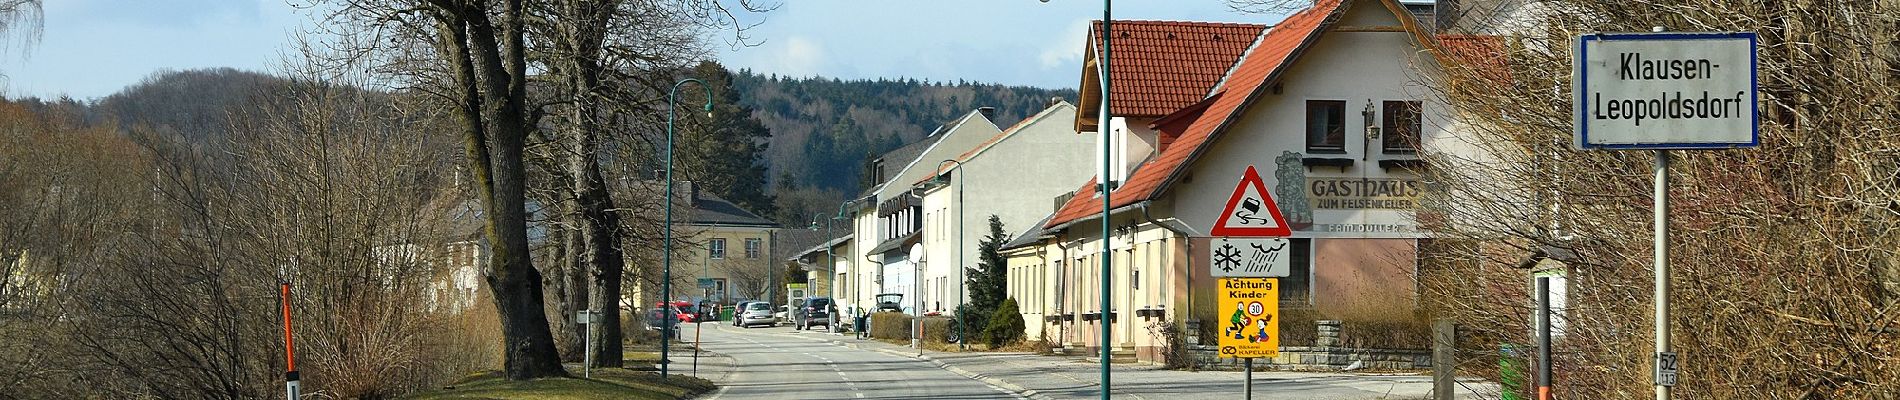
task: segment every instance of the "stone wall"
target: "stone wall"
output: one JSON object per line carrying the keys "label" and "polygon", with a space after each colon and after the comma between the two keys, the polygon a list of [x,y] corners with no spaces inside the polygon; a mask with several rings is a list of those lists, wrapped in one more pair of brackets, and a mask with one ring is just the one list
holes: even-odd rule
{"label": "stone wall", "polygon": [[[1429,349],[1367,349],[1338,347],[1340,322],[1335,320],[1315,321],[1317,333],[1316,346],[1282,346],[1278,356],[1270,359],[1255,359],[1255,367],[1283,370],[1357,370],[1361,369],[1386,370],[1426,369],[1432,367],[1432,355]],[[1218,357],[1218,345],[1189,345],[1189,351],[1197,367],[1205,369],[1239,369],[1244,362],[1239,359]]]}

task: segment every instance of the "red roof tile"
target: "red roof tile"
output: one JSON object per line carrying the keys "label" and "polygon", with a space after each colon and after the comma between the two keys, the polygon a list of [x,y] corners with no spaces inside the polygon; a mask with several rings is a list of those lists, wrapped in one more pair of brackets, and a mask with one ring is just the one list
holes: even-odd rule
{"label": "red roof tile", "polygon": [[[1161,116],[1203,100],[1210,91],[1229,71],[1266,27],[1258,24],[1166,21],[1115,20],[1112,27],[1115,36],[1110,44],[1111,98],[1114,114],[1118,116]],[[1101,21],[1094,21],[1089,39],[1100,45]]]}
{"label": "red roof tile", "polygon": [[[1239,115],[1258,89],[1272,78],[1318,35],[1342,9],[1339,0],[1319,0],[1314,6],[1289,16],[1278,25],[1268,30],[1260,41],[1233,70],[1215,99],[1188,127],[1184,133],[1154,159],[1140,168],[1113,192],[1112,207],[1122,207],[1151,199],[1159,193],[1163,185],[1233,119]],[[1053,228],[1090,215],[1102,213],[1100,198],[1096,194],[1095,184],[1093,179],[1055,214],[1044,227]],[[1126,115],[1127,111],[1118,110],[1115,115]],[[1118,61],[1113,68],[1121,68]]]}
{"label": "red roof tile", "polygon": [[1449,68],[1463,72],[1465,76],[1493,82],[1510,82],[1512,78],[1506,54],[1507,46],[1500,36],[1474,35],[1446,35],[1435,36],[1441,64]]}

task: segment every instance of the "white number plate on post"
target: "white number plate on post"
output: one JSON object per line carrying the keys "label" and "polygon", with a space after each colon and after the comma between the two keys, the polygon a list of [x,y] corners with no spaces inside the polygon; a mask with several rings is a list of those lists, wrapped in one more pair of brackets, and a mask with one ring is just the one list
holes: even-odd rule
{"label": "white number plate on post", "polygon": [[1655,381],[1658,386],[1672,387],[1676,385],[1678,376],[1678,353],[1670,352],[1663,353],[1657,353],[1656,362]]}

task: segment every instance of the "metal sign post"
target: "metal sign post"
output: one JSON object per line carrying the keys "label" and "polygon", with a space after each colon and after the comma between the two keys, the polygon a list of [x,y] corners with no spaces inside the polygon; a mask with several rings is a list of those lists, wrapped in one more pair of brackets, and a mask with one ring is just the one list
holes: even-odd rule
{"label": "metal sign post", "polygon": [[1247,400],[1252,400],[1254,378],[1253,380],[1253,358],[1244,358],[1244,369],[1245,367],[1244,378],[1245,382],[1244,389],[1244,398]]}
{"label": "metal sign post", "polygon": [[1655,399],[1669,400],[1675,375],[1669,328],[1668,173],[1671,149],[1719,149],[1756,147],[1760,144],[1757,63],[1757,34],[1750,32],[1664,33],[1660,26],[1650,32],[1578,35],[1573,54],[1573,114],[1574,144],[1582,150],[1654,149],[1653,216]]}
{"label": "metal sign post", "polygon": [[[1669,301],[1668,296],[1670,281],[1668,251],[1668,171],[1670,160],[1667,150],[1656,150],[1653,172],[1654,177],[1653,234],[1654,290],[1653,296],[1654,312],[1654,352],[1659,355],[1671,351],[1669,324]],[[1655,387],[1655,399],[1666,400],[1671,398],[1673,382],[1664,386],[1661,381],[1657,381]],[[1660,372],[1661,364],[1657,362],[1656,367]]]}
{"label": "metal sign post", "polygon": [[584,328],[584,377],[591,378],[591,368],[593,353],[594,353],[592,344],[594,324],[593,321],[593,312],[590,310],[582,310],[577,312],[576,317],[576,322],[582,324]]}

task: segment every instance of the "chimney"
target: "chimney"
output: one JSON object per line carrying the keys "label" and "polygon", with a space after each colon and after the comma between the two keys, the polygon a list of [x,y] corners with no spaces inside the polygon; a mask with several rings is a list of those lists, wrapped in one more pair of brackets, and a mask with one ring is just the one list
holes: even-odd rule
{"label": "chimney", "polygon": [[994,121],[995,108],[986,106],[976,109],[984,118]]}

